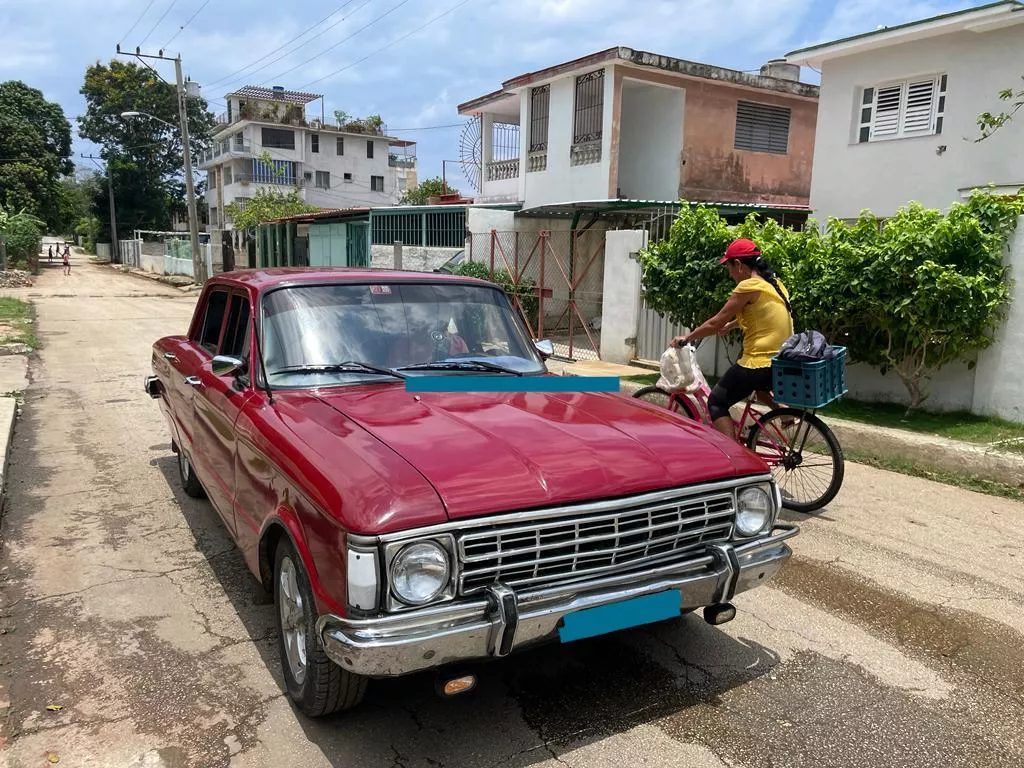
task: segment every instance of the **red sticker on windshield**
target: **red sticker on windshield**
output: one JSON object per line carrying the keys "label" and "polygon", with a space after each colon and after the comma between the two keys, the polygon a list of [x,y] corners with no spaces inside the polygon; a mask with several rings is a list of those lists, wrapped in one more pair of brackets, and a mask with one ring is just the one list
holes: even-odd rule
{"label": "red sticker on windshield", "polygon": [[389,286],[385,285],[370,285],[371,294],[380,295],[390,295],[392,292]]}

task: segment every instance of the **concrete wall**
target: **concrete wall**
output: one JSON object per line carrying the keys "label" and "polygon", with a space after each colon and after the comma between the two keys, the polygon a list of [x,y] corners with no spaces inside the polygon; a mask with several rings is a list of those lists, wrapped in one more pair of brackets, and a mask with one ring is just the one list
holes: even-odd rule
{"label": "concrete wall", "polygon": [[676,200],[680,177],[683,134],[685,89],[664,87],[639,83],[626,78],[622,81],[617,188],[624,197],[637,199]]}
{"label": "concrete wall", "polygon": [[[961,32],[827,61],[823,64],[811,197],[815,217],[821,220],[828,216],[853,218],[865,207],[884,217],[892,214],[911,199],[942,210],[961,197],[960,189],[990,184],[1024,186],[1024,120],[1013,120],[981,144],[970,140],[979,135],[975,120],[984,111],[1000,112],[1008,105],[996,99],[999,91],[1019,84],[1024,62],[1024,24],[988,32]],[[856,143],[857,103],[861,88],[893,80],[943,73],[948,75],[942,134],[864,143]]]}
{"label": "concrete wall", "polygon": [[[567,201],[605,199],[609,197],[615,91],[614,67],[605,67],[601,160],[597,163],[572,166],[570,160],[570,153],[573,142],[573,123],[575,96],[575,80],[577,72],[552,81],[550,87],[547,161],[546,171],[528,172],[521,166],[521,196],[527,207]],[[525,89],[522,96],[521,125],[525,127],[521,132],[521,141],[528,139],[529,113],[529,89]],[[521,159],[527,156],[521,151]]]}
{"label": "concrete wall", "polygon": [[[773,203],[806,205],[810,196],[812,162],[814,155],[817,102],[811,99],[693,79],[686,84],[686,117],[683,142],[684,162],[678,196],[688,200]],[[785,107],[791,110],[788,153],[784,155],[734,149],[737,105],[740,100]]]}
{"label": "concrete wall", "polygon": [[[934,373],[926,389],[930,394],[923,406],[925,410],[942,412],[971,410],[974,396],[975,372],[968,369],[966,362],[946,366]],[[884,402],[905,405],[909,402],[909,396],[897,374],[891,371],[883,376],[879,371],[864,364],[847,365],[846,374],[849,397],[870,402]]]}
{"label": "concrete wall", "polygon": [[[428,248],[403,245],[402,252],[402,270],[431,272],[442,265],[458,252],[461,248]],[[371,268],[377,268],[390,269],[394,268],[394,245],[372,245],[371,250]]]}
{"label": "concrete wall", "polygon": [[1011,277],[1014,281],[1012,296],[1013,300],[1005,325],[997,332],[995,344],[980,353],[975,375],[973,411],[980,414],[1000,417],[1024,423],[1024,378],[1021,374],[1024,369],[1024,346],[1021,342],[1024,337],[1024,216],[1018,220],[1018,227],[1010,246],[1006,259],[1011,268]]}
{"label": "concrete wall", "polygon": [[633,359],[636,343],[635,339],[639,320],[640,303],[636,299],[640,290],[641,269],[638,261],[629,255],[647,246],[647,232],[643,230],[619,230],[606,232],[604,263],[602,318],[600,340],[600,354],[602,360],[626,365]]}

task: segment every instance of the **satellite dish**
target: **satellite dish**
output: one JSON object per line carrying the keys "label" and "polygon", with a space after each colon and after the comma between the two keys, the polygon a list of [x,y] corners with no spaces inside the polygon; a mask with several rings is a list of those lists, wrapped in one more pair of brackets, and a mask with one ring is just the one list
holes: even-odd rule
{"label": "satellite dish", "polygon": [[475,117],[463,127],[460,137],[460,158],[463,174],[472,188],[477,192],[481,192],[482,136],[482,117]]}

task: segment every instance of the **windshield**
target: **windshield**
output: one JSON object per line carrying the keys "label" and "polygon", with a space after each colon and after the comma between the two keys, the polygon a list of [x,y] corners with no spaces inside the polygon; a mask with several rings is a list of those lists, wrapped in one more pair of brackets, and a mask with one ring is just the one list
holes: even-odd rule
{"label": "windshield", "polygon": [[[499,367],[518,373],[542,373],[545,367],[504,293],[487,286],[451,284],[381,284],[343,284],[287,287],[270,292],[264,300],[263,349],[268,379],[271,387],[312,386],[397,379],[380,370],[360,369],[358,363],[381,369],[396,369],[439,362],[454,363],[435,370],[406,371],[404,375],[502,375]],[[475,360],[493,364],[487,367],[471,364]]]}

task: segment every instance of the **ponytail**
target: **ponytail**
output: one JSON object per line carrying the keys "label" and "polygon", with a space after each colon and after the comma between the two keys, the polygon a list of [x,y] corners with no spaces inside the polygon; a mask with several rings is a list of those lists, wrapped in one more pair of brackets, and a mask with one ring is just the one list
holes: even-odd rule
{"label": "ponytail", "polygon": [[790,303],[781,289],[774,271],[766,260],[760,255],[744,258],[739,260],[754,271],[763,279],[770,284],[782,300],[792,318],[793,311]]}

